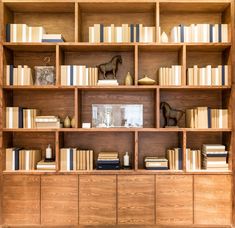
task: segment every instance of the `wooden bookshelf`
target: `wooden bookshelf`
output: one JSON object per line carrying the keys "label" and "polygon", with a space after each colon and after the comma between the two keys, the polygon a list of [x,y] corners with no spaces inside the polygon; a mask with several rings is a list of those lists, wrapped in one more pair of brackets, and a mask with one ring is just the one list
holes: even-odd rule
{"label": "wooden bookshelf", "polygon": [[[36,227],[91,225],[95,227],[122,225],[158,226],[201,227],[232,227],[235,223],[235,189],[234,120],[235,116],[234,107],[234,68],[229,73],[229,86],[186,86],[186,69],[196,64],[200,67],[205,65],[234,64],[234,0],[228,0],[142,0],[138,1],[128,0],[68,0],[21,0],[3,0],[0,4],[0,97],[1,101],[0,122],[0,225],[15,227],[30,225]],[[96,23],[120,25],[124,23],[139,23],[149,26],[156,26],[156,35],[161,29],[169,33],[173,26],[181,24],[202,23],[229,23],[229,43],[161,43],[158,35],[154,43],[88,43],[88,27]],[[62,147],[90,148],[94,150],[94,162],[101,150],[118,151],[121,159],[127,150],[130,154],[131,170],[101,170],[64,172],[60,170],[60,151]],[[163,100],[176,108],[185,109],[200,106],[229,109],[229,129],[196,129],[186,128],[184,117],[179,123],[179,128],[163,128],[163,117],[159,105]],[[119,53],[123,59],[117,75],[119,86],[60,86],[60,66],[64,64],[82,64],[92,67],[104,62]],[[91,105],[100,103],[144,104],[144,128],[96,128],[86,129],[82,128],[82,122],[91,122]],[[63,119],[68,115],[75,118],[75,128],[46,129],[6,129],[5,110],[6,106],[20,106],[39,109],[42,115],[58,115]],[[52,146],[53,152],[56,159],[56,171],[5,171],[5,149],[14,146],[42,149],[44,155],[48,143]],[[52,86],[7,86],[5,82],[5,68],[7,64],[35,66],[44,65],[42,57],[49,57],[56,70],[56,84]],[[186,147],[200,149],[204,143],[216,143],[225,144],[229,154],[229,171],[206,170],[186,171]],[[43,26],[49,33],[61,33],[67,42],[61,43],[14,43],[6,42],[5,29],[7,23],[24,23],[34,26]],[[166,149],[172,147],[183,147],[183,170],[176,171],[168,170],[158,171],[144,169],[143,160],[144,156],[165,156]],[[138,85],[138,81],[145,74],[156,80],[156,71],[163,66],[176,65],[182,65],[183,82],[181,86],[162,86],[158,85],[144,86]],[[128,71],[134,78],[134,86],[125,86],[124,80]]]}

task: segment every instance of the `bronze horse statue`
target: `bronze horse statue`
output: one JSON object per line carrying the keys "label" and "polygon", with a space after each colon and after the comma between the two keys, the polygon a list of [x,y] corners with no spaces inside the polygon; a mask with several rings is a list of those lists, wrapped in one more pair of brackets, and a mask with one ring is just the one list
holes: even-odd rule
{"label": "bronze horse statue", "polygon": [[108,63],[101,64],[97,66],[99,70],[103,75],[103,78],[106,79],[107,79],[107,76],[106,75],[111,73],[112,74],[114,79],[116,79],[116,76],[118,68],[118,63],[122,64],[122,57],[120,55],[116,55],[118,56],[114,56]]}
{"label": "bronze horse statue", "polygon": [[177,126],[178,124],[178,122],[182,117],[184,113],[184,111],[180,110],[173,109],[169,104],[165,102],[161,102],[160,107],[162,109],[165,122],[163,127],[170,126],[170,120],[172,119],[174,122],[175,123],[171,126]]}

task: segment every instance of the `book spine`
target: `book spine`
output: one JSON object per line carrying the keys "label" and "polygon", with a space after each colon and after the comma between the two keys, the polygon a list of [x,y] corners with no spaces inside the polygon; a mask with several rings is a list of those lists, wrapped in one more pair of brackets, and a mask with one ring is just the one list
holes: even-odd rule
{"label": "book spine", "polygon": [[182,170],[183,169],[183,165],[182,158],[183,157],[182,154],[182,148],[179,148],[178,153],[179,153],[178,156],[179,161],[178,162],[178,166],[179,170]]}
{"label": "book spine", "polygon": [[218,42],[222,42],[222,27],[220,23],[218,26]]}
{"label": "book spine", "polygon": [[70,158],[69,163],[69,170],[73,170],[73,150],[71,147],[69,150],[69,160]]}
{"label": "book spine", "polygon": [[214,38],[213,37],[213,29],[214,25],[212,24],[208,25],[210,26],[209,29],[209,41],[212,42],[213,42]]}
{"label": "book spine", "polygon": [[211,128],[211,108],[208,107],[207,114],[208,112],[208,128]]}
{"label": "book spine", "polygon": [[14,85],[13,80],[13,65],[10,65],[9,70],[10,70],[9,74],[10,76],[10,80],[9,85]]}
{"label": "book spine", "polygon": [[225,85],[225,67],[226,66],[222,65],[222,85]]}
{"label": "book spine", "polygon": [[136,42],[140,42],[140,28],[139,24],[136,24]]}
{"label": "book spine", "polygon": [[184,25],[180,25],[180,42],[184,42]]}
{"label": "book spine", "polygon": [[23,128],[23,108],[19,107],[18,110],[18,122],[19,120],[18,125],[19,128]]}
{"label": "book spine", "polygon": [[134,42],[134,24],[131,24],[130,27],[130,42]]}
{"label": "book spine", "polygon": [[104,42],[104,25],[102,24],[100,24],[100,42]]}
{"label": "book spine", "polygon": [[69,85],[73,85],[74,84],[73,81],[74,76],[73,65],[70,65],[70,81]]}
{"label": "book spine", "polygon": [[6,24],[6,42],[11,42],[11,35],[10,37],[11,31],[11,24]]}
{"label": "book spine", "polygon": [[19,170],[19,149],[17,148],[13,150],[15,151],[14,152],[15,164],[14,170]]}

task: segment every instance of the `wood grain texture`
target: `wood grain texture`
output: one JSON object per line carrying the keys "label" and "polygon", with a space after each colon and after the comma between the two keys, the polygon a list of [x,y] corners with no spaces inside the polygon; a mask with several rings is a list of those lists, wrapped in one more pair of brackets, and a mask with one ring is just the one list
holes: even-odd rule
{"label": "wood grain texture", "polygon": [[111,224],[116,224],[116,193],[117,195],[116,188],[116,175],[80,175],[79,180],[79,224],[89,225],[106,224],[106,225]]}
{"label": "wood grain texture", "polygon": [[70,176],[72,175],[51,175],[49,176],[42,176],[41,179],[41,223],[47,225],[74,225],[78,224],[78,176],[76,175]]}
{"label": "wood grain texture", "polygon": [[180,175],[175,176],[173,175],[156,175],[156,223],[159,225],[184,225],[188,224],[189,225],[193,224],[193,188],[192,190],[193,177],[189,175],[190,176]]}
{"label": "wood grain texture", "polygon": [[155,204],[154,200],[155,198],[154,193],[155,195],[154,188],[154,175],[135,175],[131,176],[125,175],[121,175],[123,176],[118,176],[118,224],[155,224]]}
{"label": "wood grain texture", "polygon": [[232,206],[231,195],[231,176],[225,175],[223,176],[209,175],[194,176],[194,224],[204,224],[217,225],[222,224],[226,225],[227,224],[231,224]]}
{"label": "wood grain texture", "polygon": [[25,175],[19,176],[12,175],[8,176],[4,176],[3,181],[3,220],[4,224],[36,224],[34,225],[40,224],[40,177],[35,175],[36,176],[31,176]]}

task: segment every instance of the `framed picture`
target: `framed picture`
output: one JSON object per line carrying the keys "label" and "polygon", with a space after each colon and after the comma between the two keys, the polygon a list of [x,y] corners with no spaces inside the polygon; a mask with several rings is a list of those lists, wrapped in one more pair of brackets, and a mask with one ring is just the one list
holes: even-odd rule
{"label": "framed picture", "polygon": [[35,73],[35,85],[41,86],[42,85],[55,85],[55,67],[53,66],[36,66],[34,67]]}

